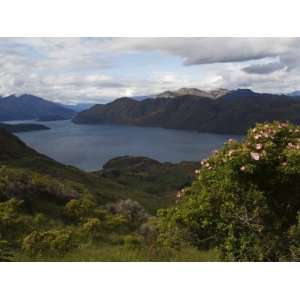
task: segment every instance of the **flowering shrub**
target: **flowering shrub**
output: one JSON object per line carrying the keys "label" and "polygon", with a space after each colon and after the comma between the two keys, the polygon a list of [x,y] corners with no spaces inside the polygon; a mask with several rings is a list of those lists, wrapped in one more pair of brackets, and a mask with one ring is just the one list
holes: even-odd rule
{"label": "flowering shrub", "polygon": [[84,224],[82,226],[82,230],[84,235],[87,236],[93,240],[96,240],[101,238],[103,234],[103,227],[104,227],[100,219],[98,218],[88,218]]}
{"label": "flowering shrub", "polygon": [[69,220],[76,221],[80,220],[90,215],[91,213],[95,208],[95,204],[91,197],[87,196],[88,197],[84,197],[81,199],[73,199],[68,202],[67,203],[64,208],[64,214]]}
{"label": "flowering shrub", "polygon": [[10,200],[2,202],[0,200],[0,236],[8,241],[14,242],[16,244],[22,235],[27,233],[32,230],[32,222],[31,218],[23,213],[22,209],[23,201],[12,198]]}
{"label": "flowering shrub", "polygon": [[299,236],[290,232],[295,232],[297,223],[297,215],[300,208],[300,127],[287,123],[275,122],[259,124],[250,130],[242,143],[230,139],[221,150],[215,152],[209,159],[202,161],[199,170],[195,172],[197,177],[191,188],[180,192],[177,207],[160,211],[161,220],[159,228],[161,241],[168,244],[178,244],[177,237],[201,248],[206,247],[217,246],[220,250],[224,259],[236,261],[234,260],[276,261],[282,259],[293,259],[292,252],[296,254],[295,245],[295,237]]}
{"label": "flowering shrub", "polygon": [[51,230],[42,232],[34,231],[23,239],[22,247],[25,252],[26,253],[31,256],[62,256],[68,252],[76,247],[76,243],[73,235],[71,231],[63,230]]}

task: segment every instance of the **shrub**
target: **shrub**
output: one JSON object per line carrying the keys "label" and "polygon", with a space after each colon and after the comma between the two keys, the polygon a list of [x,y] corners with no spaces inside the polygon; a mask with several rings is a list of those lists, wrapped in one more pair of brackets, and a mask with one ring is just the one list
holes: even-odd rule
{"label": "shrub", "polygon": [[84,224],[82,226],[82,230],[84,235],[89,237],[93,240],[95,240],[100,239],[103,235],[103,223],[97,218],[88,218]]}
{"label": "shrub", "polygon": [[221,150],[217,151],[207,160],[202,161],[200,170],[196,171],[197,177],[189,190],[178,192],[178,203],[176,207],[166,210],[160,211],[161,220],[159,225],[160,241],[166,244],[175,244],[179,238],[200,248],[218,246],[224,259],[235,261],[276,261],[282,259],[295,259],[295,249],[299,249],[297,214],[300,208],[300,127],[286,123],[274,122],[261,124],[250,130],[244,140],[240,142],[229,140]]}
{"label": "shrub", "polygon": [[148,219],[148,215],[145,210],[143,206],[136,201],[130,200],[132,199],[128,199],[126,200],[122,200],[118,202],[109,205],[108,208],[109,211],[114,214],[120,214],[126,217],[127,219],[128,224],[132,230],[137,228]]}
{"label": "shrub", "polygon": [[127,231],[128,224],[128,220],[127,219],[124,215],[120,214],[109,214],[106,216],[105,225],[106,229],[111,232],[114,231],[118,232],[119,231]]}
{"label": "shrub", "polygon": [[71,231],[63,230],[51,230],[42,232],[34,231],[23,239],[22,248],[25,252],[27,254],[31,256],[61,256],[65,255],[68,251],[72,250],[76,245],[75,239],[73,234]]}
{"label": "shrub", "polygon": [[143,237],[146,243],[147,242],[148,244],[152,244],[156,242],[157,234],[157,225],[158,219],[155,217],[150,217],[146,222],[141,225],[138,231]]}
{"label": "shrub", "polygon": [[3,238],[9,241],[17,242],[17,239],[23,234],[31,230],[32,226],[32,221],[30,216],[26,216],[22,211],[23,201],[22,201],[13,198],[9,200],[4,202],[0,202],[0,233]]}
{"label": "shrub", "polygon": [[298,213],[297,223],[293,226],[290,229],[288,235],[289,241],[289,245],[290,255],[286,257],[282,257],[282,260],[287,260],[300,261],[300,214]]}
{"label": "shrub", "polygon": [[75,198],[79,195],[77,191],[70,187],[70,185],[68,181],[61,182],[49,176],[48,176],[22,169],[16,169],[9,167],[0,167],[0,200],[7,200],[13,197],[22,199],[26,202],[30,202],[37,198],[49,198],[53,201],[55,198],[55,202],[63,204],[69,200]]}
{"label": "shrub", "polygon": [[73,221],[78,221],[91,215],[94,208],[95,208],[95,204],[91,198],[89,197],[85,197],[87,198],[79,199],[73,199],[68,202],[65,206],[64,211],[64,215],[69,219]]}

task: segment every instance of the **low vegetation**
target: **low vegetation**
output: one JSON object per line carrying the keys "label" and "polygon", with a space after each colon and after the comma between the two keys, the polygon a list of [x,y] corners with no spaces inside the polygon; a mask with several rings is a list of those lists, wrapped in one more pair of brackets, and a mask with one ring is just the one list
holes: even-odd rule
{"label": "low vegetation", "polygon": [[[186,163],[188,167],[171,164],[162,164],[156,161],[143,158],[137,158],[125,157],[110,161],[101,172],[87,173],[77,169],[60,164],[40,154],[29,148],[17,138],[6,131],[0,129],[0,141],[1,145],[0,154],[0,212],[0,260],[89,260],[88,256],[92,250],[95,260],[108,260],[110,256],[113,260],[125,260],[130,256],[136,260],[158,260],[162,260],[158,251],[149,251],[150,236],[152,244],[154,228],[150,220],[154,217],[158,208],[171,206],[174,202],[176,191],[186,184],[191,184],[196,164]],[[121,257],[122,249],[127,249],[131,254]],[[159,179],[160,183],[155,186]]]}
{"label": "low vegetation", "polygon": [[[6,132],[0,135],[0,141],[6,140],[6,146],[0,150],[0,221],[0,259],[4,261],[216,261],[300,261],[300,127],[284,122],[261,123],[250,130],[242,142],[231,140],[201,163],[164,164],[145,158],[122,157],[109,161],[100,172],[88,173],[59,164],[37,153]],[[43,172],[41,166],[48,166]],[[13,152],[9,151],[9,142]]]}

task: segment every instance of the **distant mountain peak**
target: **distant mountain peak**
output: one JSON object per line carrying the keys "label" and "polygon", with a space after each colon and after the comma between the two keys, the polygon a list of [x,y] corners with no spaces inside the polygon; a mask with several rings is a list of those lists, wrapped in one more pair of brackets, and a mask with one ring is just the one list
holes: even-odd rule
{"label": "distant mountain peak", "polygon": [[300,90],[296,90],[292,92],[286,95],[293,97],[299,97],[300,95]]}
{"label": "distant mountain peak", "polygon": [[214,99],[216,99],[225,95],[231,91],[226,89],[221,88],[213,90],[207,91],[202,90],[195,88],[181,88],[175,91],[166,91],[157,95],[155,98],[174,98],[180,96],[187,96],[185,95],[204,97]]}
{"label": "distant mountain peak", "polygon": [[6,97],[0,97],[0,121],[23,120],[27,120],[40,119],[46,117],[48,121],[48,119],[68,119],[72,118],[75,113],[74,111],[68,108],[63,107],[60,103],[53,102],[44,99],[40,97],[28,94],[18,95],[14,94]]}
{"label": "distant mountain peak", "polygon": [[250,96],[254,94],[258,94],[250,89],[246,89],[246,88],[244,89],[239,89],[233,90],[226,94],[228,97],[233,95],[238,96]]}

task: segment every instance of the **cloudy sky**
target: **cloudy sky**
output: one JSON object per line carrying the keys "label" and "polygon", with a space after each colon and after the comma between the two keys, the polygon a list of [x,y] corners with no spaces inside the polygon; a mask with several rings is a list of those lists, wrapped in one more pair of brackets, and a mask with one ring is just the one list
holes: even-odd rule
{"label": "cloudy sky", "polygon": [[259,91],[279,93],[284,93],[300,89],[300,38],[0,38],[0,95],[19,94],[28,93],[43,97],[47,99],[66,103],[89,102],[103,103],[122,96],[134,96],[151,95],[167,90],[177,89],[183,87],[193,87],[203,89],[227,88],[231,89],[242,88],[249,88]]}

